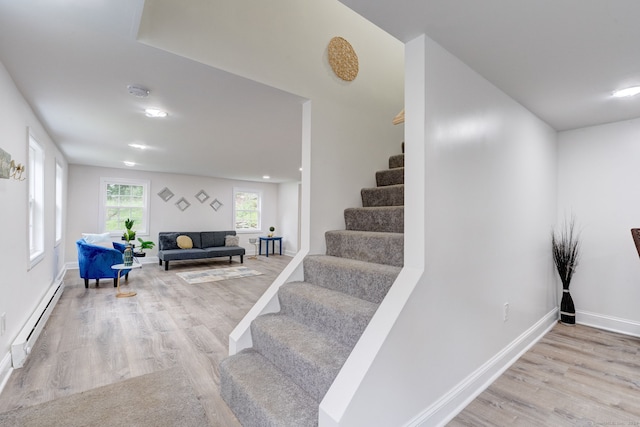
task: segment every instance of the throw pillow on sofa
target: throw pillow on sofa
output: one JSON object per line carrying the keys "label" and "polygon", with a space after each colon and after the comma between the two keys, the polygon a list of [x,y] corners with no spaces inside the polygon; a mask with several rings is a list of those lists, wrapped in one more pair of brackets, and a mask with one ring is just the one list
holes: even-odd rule
{"label": "throw pillow on sofa", "polygon": [[228,235],[226,236],[225,237],[225,245],[226,247],[233,246],[239,246],[239,236]]}
{"label": "throw pillow on sofa", "polygon": [[188,236],[184,235],[179,235],[176,240],[178,247],[182,249],[192,249],[193,247],[193,243],[192,239]]}
{"label": "throw pillow on sofa", "polygon": [[179,249],[177,242],[178,233],[172,233],[168,234],[161,234],[159,237],[160,243],[160,247],[164,250],[168,250]]}

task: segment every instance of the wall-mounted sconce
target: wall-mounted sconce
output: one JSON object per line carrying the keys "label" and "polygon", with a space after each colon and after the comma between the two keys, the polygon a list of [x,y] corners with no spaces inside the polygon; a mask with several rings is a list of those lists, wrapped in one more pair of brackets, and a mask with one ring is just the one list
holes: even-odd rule
{"label": "wall-mounted sconce", "polygon": [[19,181],[22,181],[26,179],[25,173],[26,167],[20,163],[16,164],[14,160],[11,160],[11,155],[0,148],[0,178],[8,179],[12,178]]}
{"label": "wall-mounted sconce", "polygon": [[20,163],[16,164],[14,160],[11,160],[10,167],[10,171],[9,176],[14,179],[20,181],[21,181],[25,180],[26,176],[23,176],[26,170],[26,167]]}

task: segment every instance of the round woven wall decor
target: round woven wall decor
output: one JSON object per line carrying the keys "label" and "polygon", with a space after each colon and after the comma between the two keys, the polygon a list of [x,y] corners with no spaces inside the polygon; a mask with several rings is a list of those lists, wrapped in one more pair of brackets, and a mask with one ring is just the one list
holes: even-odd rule
{"label": "round woven wall decor", "polygon": [[337,76],[343,80],[348,81],[353,81],[356,77],[359,71],[358,58],[356,53],[348,41],[341,37],[333,37],[328,46],[328,57],[331,67]]}

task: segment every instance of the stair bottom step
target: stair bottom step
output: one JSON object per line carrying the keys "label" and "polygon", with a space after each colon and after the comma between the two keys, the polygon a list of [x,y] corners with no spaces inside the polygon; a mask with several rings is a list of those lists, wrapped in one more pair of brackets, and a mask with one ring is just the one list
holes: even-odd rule
{"label": "stair bottom step", "polygon": [[313,427],[318,425],[318,411],[319,403],[313,399],[303,390],[259,353],[252,349],[246,349],[239,353],[223,360],[220,365],[221,381],[221,395],[233,411],[240,422],[245,427],[259,426],[288,427]]}

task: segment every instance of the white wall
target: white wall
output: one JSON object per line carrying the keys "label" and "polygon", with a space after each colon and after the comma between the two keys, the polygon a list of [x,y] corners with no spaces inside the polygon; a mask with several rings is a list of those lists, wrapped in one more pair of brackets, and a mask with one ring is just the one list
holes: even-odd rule
{"label": "white wall", "polygon": [[[0,250],[0,314],[6,313],[6,333],[0,337],[0,384],[2,384],[3,368],[3,361],[9,350],[11,343],[33,312],[63,266],[65,247],[64,241],[55,248],[55,163],[57,159],[63,167],[66,175],[67,165],[66,161],[37,119],[33,112],[20,93],[4,66],[0,64],[0,148],[11,154],[17,163],[28,164],[28,129],[45,151],[44,191],[45,197],[45,208],[44,259],[29,270],[28,191],[28,179],[20,182],[12,179],[0,179],[0,224],[3,241]],[[62,199],[66,201],[66,188]]]}
{"label": "white wall", "polygon": [[[345,228],[343,210],[349,207],[361,206],[360,188],[375,186],[374,171],[385,168],[389,156],[398,153],[403,136],[402,126],[392,126],[391,120],[403,107],[403,44],[335,0],[304,2],[292,0],[213,2],[209,0],[191,0],[188,7],[172,0],[157,0],[146,3],[138,37],[143,42],[309,99],[312,103],[310,182],[304,184],[311,197],[310,248],[311,253],[325,253],[324,233],[328,230]],[[345,82],[336,77],[327,62],[327,45],[334,36],[342,36],[351,43],[359,57],[359,74],[353,82]]]}
{"label": "white wall", "polygon": [[300,189],[300,183],[283,183],[278,186],[278,216],[279,226],[275,233],[278,236],[283,235],[283,254],[285,253],[290,256],[294,255],[299,251],[300,207],[299,193]]}
{"label": "white wall", "polygon": [[640,299],[640,261],[631,237],[630,229],[640,227],[640,199],[636,188],[640,182],[640,147],[638,143],[640,134],[640,119],[626,121],[559,133],[559,178],[558,183],[559,223],[563,222],[565,217],[575,216],[581,239],[581,258],[570,288],[576,307],[576,321],[594,326],[640,336],[640,311],[637,306]]}
{"label": "white wall", "polygon": [[[248,254],[252,254],[255,247],[248,242],[248,238],[266,234],[270,225],[279,223],[278,185],[258,182],[241,181],[166,173],[138,171],[130,169],[114,169],[75,165],[69,167],[69,206],[68,213],[67,262],[78,262],[75,241],[80,238],[83,232],[97,233],[102,231],[99,224],[100,177],[145,179],[150,181],[150,232],[149,236],[136,235],[158,243],[158,232],[163,231],[200,231],[233,230],[233,187],[262,191],[262,220],[263,232],[255,234],[239,234],[241,246],[245,247]],[[157,194],[165,188],[169,188],[175,195],[165,203]],[[183,196],[192,205],[184,211],[180,211],[175,204]],[[202,189],[211,197],[201,204],[194,196]],[[216,212],[209,205],[216,198],[224,205]],[[282,234],[284,239],[297,239],[297,235]],[[151,256],[157,256],[157,246],[147,252]],[[282,215],[291,216],[285,210]]]}
{"label": "white wall", "polygon": [[[346,376],[364,369],[357,366],[371,365],[362,377],[347,408],[343,407],[346,397],[326,397],[321,409],[326,425],[354,426],[367,425],[437,425],[456,411],[556,319],[557,284],[553,272],[550,254],[550,231],[556,219],[556,132],[427,37],[420,37],[406,45],[406,189],[405,208],[407,212],[425,212],[421,215],[408,215],[405,219],[405,252],[410,262],[394,285],[372,321],[373,328],[367,329],[330,392],[339,393],[340,386],[350,387],[354,380]],[[503,305],[507,301],[510,307],[509,320],[503,322]],[[379,344],[380,348],[373,360],[366,358]],[[381,336],[386,327],[391,330],[387,336]],[[423,266],[423,274],[412,274]]]}

